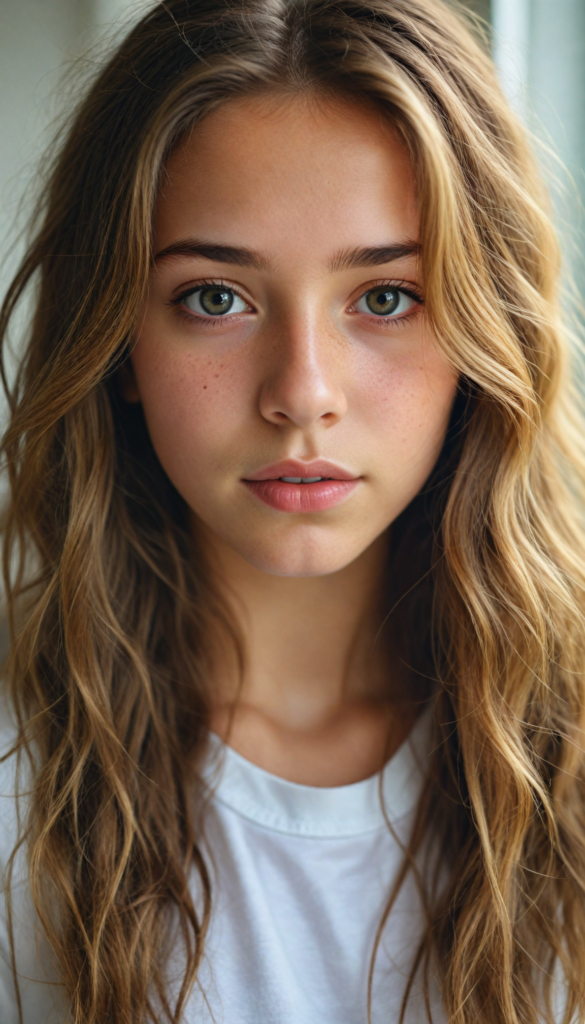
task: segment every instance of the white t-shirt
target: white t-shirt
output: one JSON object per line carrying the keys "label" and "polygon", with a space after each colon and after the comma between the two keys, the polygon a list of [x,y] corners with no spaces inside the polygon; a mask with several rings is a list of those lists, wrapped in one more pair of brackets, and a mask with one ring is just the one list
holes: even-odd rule
{"label": "white t-shirt", "polygon": [[[331,788],[299,786],[261,770],[213,737],[213,754],[207,773],[215,791],[207,813],[205,832],[212,872],[214,905],[200,981],[185,1012],[185,1024],[362,1024],[367,1024],[367,978],[375,935],[385,903],[402,860],[401,842],[407,841],[420,788],[428,738],[428,716],[423,717],[380,775],[353,785]],[[16,949],[25,1024],[63,1024],[66,1016],[53,970],[36,923],[21,859],[14,896]],[[422,928],[422,915],[415,884],[408,876],[385,928],[375,966],[372,1024],[396,1022],[414,951]],[[13,777],[5,766],[0,777],[0,856],[3,866],[16,836]],[[4,914],[0,923],[0,1022],[18,1024]],[[427,1019],[416,990],[406,1021],[421,1024]],[[433,996],[433,1021],[442,1024],[445,1019],[436,991]],[[381,782],[386,814],[396,835],[387,826],[380,800]]]}

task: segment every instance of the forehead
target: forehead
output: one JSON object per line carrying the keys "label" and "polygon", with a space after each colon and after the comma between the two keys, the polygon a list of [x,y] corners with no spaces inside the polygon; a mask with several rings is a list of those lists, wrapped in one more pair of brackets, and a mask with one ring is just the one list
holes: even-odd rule
{"label": "forehead", "polygon": [[336,98],[258,96],[229,101],[198,126],[170,157],[157,204],[155,224],[156,248],[160,249],[190,234],[255,249],[275,258],[310,253],[310,259],[327,259],[332,249],[418,239],[418,218],[413,174],[405,148],[391,123],[373,106]]}

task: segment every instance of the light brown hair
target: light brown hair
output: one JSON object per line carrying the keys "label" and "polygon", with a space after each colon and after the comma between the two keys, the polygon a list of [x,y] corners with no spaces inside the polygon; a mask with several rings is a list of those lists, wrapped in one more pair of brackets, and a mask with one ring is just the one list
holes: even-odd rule
{"label": "light brown hair", "polygon": [[[567,1021],[585,1016],[585,822],[583,810],[584,619],[583,430],[567,372],[569,345],[557,303],[558,253],[539,179],[523,134],[503,99],[490,60],[460,19],[438,0],[169,0],[155,5],[121,44],[75,113],[43,198],[41,225],[7,298],[0,325],[3,333],[26,286],[37,285],[36,309],[24,358],[10,394],[11,415],[3,446],[11,488],[4,529],[4,574],[13,634],[6,676],[20,724],[19,747],[34,752],[35,775],[25,833],[34,901],[57,960],[74,1024],[138,1024],[154,1018],[179,1022],[201,960],[213,898],[199,834],[200,774],[208,727],[207,634],[222,627],[237,643],[237,633],[189,532],[186,509],[156,460],[140,408],[120,401],[114,373],[128,355],[151,266],[151,214],[164,161],[185,132],[232,96],[271,91],[362,95],[396,125],[410,153],[419,198],[426,309],[437,336],[459,374],[459,393],[444,450],[430,482],[393,527],[388,602],[407,639],[403,655],[425,679],[434,707],[434,752],[404,869],[418,872],[428,923],[412,974],[435,972],[451,1024],[532,1024],[553,1018],[551,977],[558,966],[565,976]],[[171,993],[165,975],[169,950],[181,942],[186,965],[181,990]],[[440,875],[423,871],[417,859],[430,833],[440,854]],[[196,907],[188,881],[193,871],[201,877],[202,905]]]}

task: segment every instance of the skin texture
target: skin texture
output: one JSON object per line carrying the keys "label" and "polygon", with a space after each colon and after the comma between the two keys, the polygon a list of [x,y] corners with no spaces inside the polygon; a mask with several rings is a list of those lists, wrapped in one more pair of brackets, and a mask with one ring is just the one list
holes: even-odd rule
{"label": "skin texture", "polygon": [[[367,310],[363,296],[371,289],[392,283],[423,295],[417,254],[368,266],[341,267],[340,256],[362,248],[418,241],[418,216],[412,171],[399,138],[377,111],[342,99],[252,97],[230,102],[209,117],[171,157],[155,214],[155,254],[185,239],[249,248],[260,257],[255,267],[184,253],[155,259],[143,320],[123,383],[125,398],[142,402],[153,444],[167,474],[193,511],[193,524],[223,577],[242,627],[248,654],[248,672],[228,736],[236,682],[225,665],[214,680],[213,728],[241,753],[268,770],[304,784],[339,786],[374,773],[408,733],[415,712],[390,700],[392,684],[403,683],[401,670],[374,641],[379,622],[377,604],[389,525],[419,491],[435,463],[443,441],[456,386],[455,373],[433,339],[422,304],[405,297],[406,314],[388,323]],[[243,481],[262,468],[284,459],[329,459],[359,479],[352,493],[334,508],[312,513],[280,512],[261,502]],[[174,301],[191,287],[211,281],[236,289],[240,312],[205,322],[194,299]]]}

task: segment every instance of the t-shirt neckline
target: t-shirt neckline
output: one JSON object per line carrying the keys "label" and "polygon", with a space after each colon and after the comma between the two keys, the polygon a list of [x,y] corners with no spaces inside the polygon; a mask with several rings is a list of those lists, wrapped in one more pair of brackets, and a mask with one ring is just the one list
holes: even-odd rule
{"label": "t-shirt neckline", "polygon": [[427,708],[417,721],[406,739],[380,772],[360,782],[336,787],[314,787],[291,782],[268,772],[243,757],[226,744],[215,734],[211,733],[211,754],[206,769],[207,781],[215,801],[258,826],[276,832],[308,838],[346,838],[369,833],[395,823],[414,809],[420,793],[428,755],[431,717]]}

